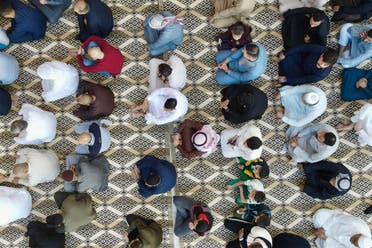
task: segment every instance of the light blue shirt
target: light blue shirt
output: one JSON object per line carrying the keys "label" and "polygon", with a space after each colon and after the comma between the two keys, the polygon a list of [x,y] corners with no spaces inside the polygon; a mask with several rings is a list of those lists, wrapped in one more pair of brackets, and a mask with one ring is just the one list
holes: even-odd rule
{"label": "light blue shirt", "polygon": [[18,62],[15,57],[9,54],[2,52],[0,52],[0,85],[5,85],[13,83],[18,77],[19,73],[19,67]]}

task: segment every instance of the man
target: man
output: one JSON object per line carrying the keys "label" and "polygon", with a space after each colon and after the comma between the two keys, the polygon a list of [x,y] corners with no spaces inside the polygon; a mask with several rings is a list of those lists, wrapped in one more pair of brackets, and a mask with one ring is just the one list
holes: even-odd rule
{"label": "man", "polygon": [[41,39],[45,36],[46,28],[46,19],[42,13],[36,9],[26,5],[18,0],[10,0],[6,1],[0,1],[0,15],[5,18],[11,19],[11,28],[7,30],[7,34],[9,38],[12,43],[19,43]]}
{"label": "man", "polygon": [[280,13],[284,13],[289,10],[292,9],[300,8],[305,7],[312,7],[320,9],[320,8],[326,4],[329,0],[279,0],[279,9]]}
{"label": "man", "polygon": [[111,138],[109,130],[103,127],[103,125],[108,125],[106,126],[113,125],[111,121],[104,119],[100,120],[80,123],[75,126],[75,133],[79,134],[77,139],[78,145],[75,150],[77,154],[88,154],[94,157],[108,150],[111,144]]}
{"label": "man", "polygon": [[244,228],[237,229],[236,226],[230,227],[232,226],[226,226],[227,229],[235,233],[238,233],[238,238],[227,243],[226,248],[268,248],[272,247],[272,238],[270,234],[265,228],[257,226],[253,226],[248,224],[243,227]]}
{"label": "man", "polygon": [[238,204],[258,204],[264,201],[265,199],[264,187],[261,181],[254,179],[243,181],[238,179],[228,180],[228,184],[227,189],[232,189],[236,187],[239,187],[239,195],[236,200]]}
{"label": "man", "polygon": [[175,89],[165,87],[157,89],[147,96],[143,103],[139,105],[131,105],[131,116],[134,117],[141,116],[145,116],[146,124],[152,124],[161,125],[181,119],[187,112],[188,108],[188,102],[186,97],[179,91]]}
{"label": "man", "polygon": [[176,16],[167,11],[161,11],[163,12],[148,15],[144,22],[144,38],[148,44],[145,49],[149,51],[151,57],[158,56],[168,51],[172,51],[176,49],[182,42],[183,38],[183,30],[184,26],[183,19]]}
{"label": "man", "polygon": [[263,147],[262,146],[262,135],[260,129],[257,127],[248,123],[240,129],[228,129],[221,132],[221,147],[223,156],[227,158],[242,157],[247,160],[251,160],[259,158],[261,155]]}
{"label": "man", "polygon": [[334,13],[333,18],[332,16],[332,21],[337,22],[337,21],[354,22],[360,22],[364,20],[368,20],[372,15],[372,1],[370,0],[344,1],[346,0],[332,0],[331,2],[332,10]]}
{"label": "man", "polygon": [[16,80],[17,80],[19,73],[19,65],[17,60],[14,56],[7,53],[1,52],[0,53],[0,85],[7,85],[12,83]]}
{"label": "man", "polygon": [[313,164],[307,163],[303,163],[302,167],[304,171],[306,179],[305,183],[299,185],[301,191],[314,198],[325,200],[342,195],[348,192],[351,187],[352,181],[352,176],[349,170],[343,165],[339,163],[333,163],[325,160]]}
{"label": "man", "polygon": [[46,111],[42,110],[35,106],[28,104],[23,104],[18,114],[23,116],[22,119],[13,121],[10,128],[12,133],[18,135],[14,139],[16,143],[20,144],[29,145],[38,145],[43,143],[52,141],[56,135],[56,130],[57,122],[56,117],[53,113]]}
{"label": "man", "polygon": [[9,92],[4,89],[0,87],[0,116],[2,115],[6,115],[10,112],[11,108],[17,106],[18,102],[18,96],[16,95],[10,95]]}
{"label": "man", "polygon": [[149,63],[149,68],[150,72],[149,79],[149,84],[150,88],[149,91],[152,92],[156,89],[166,87],[169,85],[169,87],[174,88],[180,90],[185,86],[186,82],[186,68],[184,64],[180,58],[175,55],[171,55],[167,62],[157,58],[152,58]]}
{"label": "man", "polygon": [[76,14],[78,19],[79,27],[80,31],[77,37],[81,42],[85,42],[90,36],[95,35],[104,38],[108,36],[113,29],[114,24],[113,21],[113,17],[111,9],[103,2],[99,0],[77,0],[74,5],[74,10]]}
{"label": "man", "polygon": [[114,106],[114,95],[110,88],[105,86],[89,82],[84,80],[80,82],[77,93],[77,102],[81,105],[72,113],[81,119],[81,120],[86,121],[98,119],[109,115],[113,112]]}
{"label": "man", "polygon": [[278,248],[287,248],[291,247],[302,248],[311,248],[311,247],[308,241],[304,238],[300,236],[290,233],[283,233],[279,234],[273,238],[273,247]]}
{"label": "man", "polygon": [[95,73],[99,73],[105,76],[116,76],[120,74],[124,61],[124,57],[121,53],[120,50],[114,47],[104,40],[97,36],[93,35],[87,38],[80,48],[76,48],[70,49],[69,53],[72,57],[76,57],[79,65],[83,71],[88,72]]}
{"label": "man", "polygon": [[314,120],[326,111],[327,105],[327,100],[326,95],[320,88],[310,85],[302,85],[298,86],[286,86],[279,89],[280,93],[276,97],[276,99],[280,99],[282,107],[278,107],[276,111],[276,116],[284,122],[291,126],[300,127],[306,125]]}
{"label": "man", "polygon": [[173,196],[173,203],[177,211],[176,216],[174,228],[174,234],[179,237],[182,237],[190,233],[195,233],[203,237],[209,232],[212,227],[213,223],[213,217],[210,209],[205,203],[196,201],[188,197],[182,196]]}
{"label": "man", "polygon": [[252,81],[256,79],[265,72],[268,60],[266,51],[264,47],[259,43],[253,42],[233,52],[228,50],[218,52],[216,57],[216,61],[218,65],[218,70],[216,76],[217,83],[220,85],[226,85],[246,83]]}
{"label": "man", "polygon": [[297,46],[279,54],[279,78],[276,87],[280,87],[284,85],[292,85],[292,86],[317,82],[328,76],[333,66],[337,61],[337,52],[322,46],[313,44],[306,44]]}
{"label": "man", "polygon": [[246,25],[239,21],[230,26],[226,32],[218,34],[215,39],[218,43],[217,48],[219,51],[222,50],[229,50],[234,51],[241,48],[246,45],[252,42],[252,37],[251,39],[250,33],[252,32],[252,28],[250,26]]}
{"label": "man", "polygon": [[315,229],[314,233],[317,237],[315,243],[318,248],[352,247],[364,248],[368,248],[372,247],[371,232],[367,223],[359,218],[353,216],[345,212],[338,210],[332,210],[323,208],[316,211],[313,217],[313,222]]}
{"label": "man", "polygon": [[17,151],[17,156],[16,163],[7,180],[15,184],[20,184],[24,185],[28,187],[33,187],[41,183],[51,182],[56,179],[59,174],[60,170],[59,164],[59,160],[57,156],[53,151],[49,150],[38,150],[30,148],[24,148]]}
{"label": "man", "polygon": [[27,0],[32,4],[40,11],[44,14],[47,19],[49,23],[53,24],[56,23],[66,9],[68,9],[71,4],[71,0]]}
{"label": "man", "polygon": [[372,70],[366,70],[355,68],[347,68],[343,70],[343,79],[341,89],[341,100],[346,101],[365,100],[372,99]]}
{"label": "man", "polygon": [[282,28],[283,44],[284,48],[287,49],[300,45],[305,44],[318,44],[323,46],[327,46],[327,36],[329,32],[329,28],[330,24],[327,15],[322,11],[318,9],[314,8],[299,8],[295,9],[291,9],[283,14],[284,20],[282,24]]}
{"label": "man", "polygon": [[108,188],[108,179],[110,172],[110,165],[106,158],[102,155],[95,157],[90,157],[83,155],[75,154],[71,154],[66,156],[66,169],[62,172],[61,177],[65,181],[64,186],[66,192],[84,192],[90,189],[97,192],[102,192]]}
{"label": "man", "polygon": [[42,79],[41,84],[43,89],[42,96],[47,103],[61,99],[69,96],[75,93],[77,90],[79,82],[79,76],[78,72],[74,67],[63,62],[57,61],[53,61],[49,62],[46,62],[39,66],[37,70],[38,76]]}
{"label": "man", "polygon": [[14,221],[22,218],[26,218],[31,213],[32,205],[32,200],[31,195],[26,189],[20,188],[14,188],[10,187],[0,186],[0,226],[4,226]]}
{"label": "man", "polygon": [[298,163],[305,162],[314,163],[322,160],[327,158],[333,154],[337,150],[339,143],[339,139],[336,130],[332,127],[326,124],[319,123],[317,124],[309,124],[305,126],[301,127],[290,127],[287,131],[286,135],[289,141],[287,145],[286,145],[289,156],[291,156],[293,161]]}
{"label": "man", "polygon": [[140,216],[134,214],[130,214],[126,216],[126,220],[129,226],[129,233],[126,232],[123,234],[124,238],[128,243],[129,248],[136,247],[151,248],[155,248],[159,247],[162,241],[163,232],[161,226],[156,222],[150,219],[146,219]]}
{"label": "man", "polygon": [[237,124],[254,120],[260,119],[266,110],[268,105],[268,101],[267,97],[265,93],[259,89],[251,85],[233,85],[225,88],[221,90],[221,95],[222,95],[220,107],[221,107],[222,116],[219,118],[230,121],[232,123]]}
{"label": "man", "polygon": [[270,225],[271,217],[271,211],[270,207],[269,207],[263,203],[259,204],[247,204],[244,206],[240,206],[236,211],[234,214],[234,217],[227,218],[227,220],[225,220],[225,227],[226,225],[226,221],[229,220],[241,220],[245,221],[240,223],[246,223],[259,226],[261,227],[265,227]]}
{"label": "man", "polygon": [[237,159],[238,163],[239,175],[240,180],[257,179],[267,178],[269,175],[270,171],[269,167],[266,162],[264,158],[259,158],[252,160],[245,160],[244,158],[240,157],[238,158]]}
{"label": "man", "polygon": [[169,191],[175,186],[177,179],[177,173],[174,165],[167,161],[159,159],[153,156],[147,155],[136,163],[136,167],[132,170],[131,175],[134,180],[137,180],[140,195],[144,197],[149,197],[156,194],[161,194]]}
{"label": "man", "polygon": [[340,46],[339,49],[339,57],[338,62],[345,68],[355,67],[364,61],[372,58],[372,24],[360,25],[355,25],[348,23],[343,25],[340,31],[340,37],[338,42]]}
{"label": "man", "polygon": [[96,212],[93,206],[93,202],[91,196],[86,193],[79,193],[59,192],[54,193],[54,197],[56,204],[59,209],[57,213],[63,216],[63,220],[64,228],[65,232],[76,232],[84,226],[88,224],[96,218]]}

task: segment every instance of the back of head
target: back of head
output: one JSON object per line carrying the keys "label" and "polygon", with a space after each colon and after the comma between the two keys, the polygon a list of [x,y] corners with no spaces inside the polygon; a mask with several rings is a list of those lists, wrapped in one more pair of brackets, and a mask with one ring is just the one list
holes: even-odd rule
{"label": "back of head", "polygon": [[143,245],[142,241],[138,238],[133,240],[129,243],[128,247],[131,248],[142,248],[143,246]]}
{"label": "back of head", "polygon": [[85,94],[80,95],[77,99],[77,101],[79,104],[89,106],[93,101],[93,97],[87,93]]}
{"label": "back of head", "polygon": [[74,6],[74,10],[77,14],[82,15],[84,15],[88,13],[90,9],[89,4],[84,0],[80,0],[76,1],[76,2]]}
{"label": "back of head", "polygon": [[0,15],[4,17],[8,15],[12,12],[13,9],[9,1],[0,1]]}
{"label": "back of head", "polygon": [[260,178],[267,178],[269,175],[270,171],[268,166],[262,166],[260,172],[259,171]]}
{"label": "back of head", "polygon": [[315,22],[324,21],[324,17],[325,17],[323,13],[320,11],[315,11],[312,13],[312,17]]}
{"label": "back of head", "polygon": [[150,187],[154,187],[158,186],[161,180],[160,176],[157,174],[153,172],[151,172],[147,178],[145,180],[146,185]]}
{"label": "back of head", "polygon": [[164,108],[171,110],[174,110],[176,108],[177,104],[177,100],[173,98],[168,98],[165,103],[164,106]]}
{"label": "back of head", "polygon": [[337,62],[338,58],[338,54],[336,50],[332,49],[329,48],[323,55],[323,61],[331,65],[333,65]]}
{"label": "back of head", "polygon": [[28,164],[26,163],[19,163],[21,164],[16,164],[13,169],[13,174],[17,177],[22,178],[26,178],[28,173]]}
{"label": "back of head", "polygon": [[256,242],[255,242],[251,244],[247,247],[250,248],[263,248],[263,247],[260,243]]}
{"label": "back of head", "polygon": [[257,59],[259,55],[259,47],[255,44],[249,43],[251,44],[247,44],[245,48],[247,52],[248,55],[255,59]]}
{"label": "back of head", "polygon": [[172,69],[169,65],[165,63],[161,63],[158,68],[159,73],[163,76],[167,78],[170,74],[171,76],[172,70]]}
{"label": "back of head", "polygon": [[331,132],[327,132],[325,135],[325,139],[324,144],[325,144],[329,146],[333,146],[335,143],[337,138],[336,138],[335,134],[334,134]]}
{"label": "back of head", "polygon": [[260,191],[256,191],[255,196],[254,194],[254,198],[257,203],[261,203],[261,202],[265,201],[266,197],[264,192]]}
{"label": "back of head", "polygon": [[28,124],[25,120],[16,120],[11,123],[11,127],[10,128],[12,133],[17,134],[18,134],[27,128]]}
{"label": "back of head", "polygon": [[256,225],[264,228],[265,227],[270,225],[270,222],[271,220],[269,216],[265,214],[261,214],[256,221]]}
{"label": "back of head", "polygon": [[259,149],[262,145],[262,142],[258,137],[255,136],[248,138],[246,141],[248,147],[253,150]]}
{"label": "back of head", "polygon": [[231,27],[231,31],[233,35],[242,35],[244,32],[244,24],[242,22],[238,22],[234,24]]}

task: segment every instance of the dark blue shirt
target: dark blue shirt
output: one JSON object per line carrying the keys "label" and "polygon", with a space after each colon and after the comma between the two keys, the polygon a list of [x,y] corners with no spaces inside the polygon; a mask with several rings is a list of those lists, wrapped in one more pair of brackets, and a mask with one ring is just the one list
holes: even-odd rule
{"label": "dark blue shirt", "polygon": [[5,115],[10,112],[12,102],[11,101],[11,95],[5,90],[6,89],[0,88],[0,115]]}

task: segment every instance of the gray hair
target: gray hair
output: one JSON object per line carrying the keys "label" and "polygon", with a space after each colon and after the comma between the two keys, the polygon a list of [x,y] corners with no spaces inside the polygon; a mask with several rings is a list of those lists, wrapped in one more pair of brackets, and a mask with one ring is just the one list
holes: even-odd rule
{"label": "gray hair", "polygon": [[18,134],[27,128],[28,124],[25,120],[16,120],[11,123],[11,127],[10,128],[12,133],[17,134]]}

